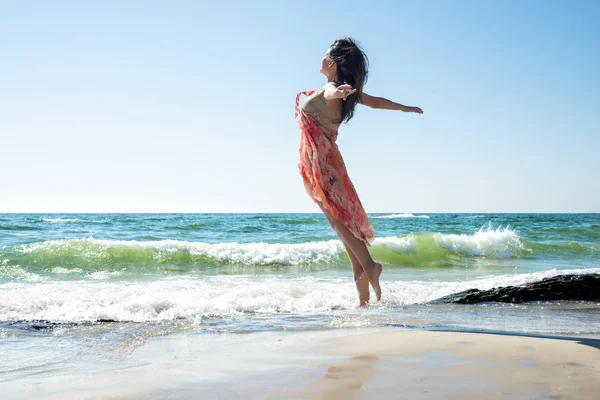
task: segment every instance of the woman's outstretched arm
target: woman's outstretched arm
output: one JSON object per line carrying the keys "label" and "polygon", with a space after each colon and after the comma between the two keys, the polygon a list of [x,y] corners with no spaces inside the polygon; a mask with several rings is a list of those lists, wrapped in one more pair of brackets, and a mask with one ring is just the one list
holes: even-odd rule
{"label": "woman's outstretched arm", "polygon": [[365,93],[362,93],[362,104],[372,108],[380,109],[395,110],[399,110],[405,112],[413,112],[421,114],[423,113],[422,109],[418,107],[407,106],[394,102],[382,97],[371,96]]}

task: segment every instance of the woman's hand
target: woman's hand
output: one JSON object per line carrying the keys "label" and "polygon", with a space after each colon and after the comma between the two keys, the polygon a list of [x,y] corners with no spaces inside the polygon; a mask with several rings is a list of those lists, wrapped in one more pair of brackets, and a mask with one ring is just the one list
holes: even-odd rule
{"label": "woman's hand", "polygon": [[341,98],[345,101],[347,98],[349,96],[356,92],[357,89],[353,89],[351,85],[345,84],[338,86],[336,92],[336,97]]}
{"label": "woman's hand", "polygon": [[409,107],[409,112],[414,112],[419,114],[423,114],[423,112],[421,108],[417,107]]}

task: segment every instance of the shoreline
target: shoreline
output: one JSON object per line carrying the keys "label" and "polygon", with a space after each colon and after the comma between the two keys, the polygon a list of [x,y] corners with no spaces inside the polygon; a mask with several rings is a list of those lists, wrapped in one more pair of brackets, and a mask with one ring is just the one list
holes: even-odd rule
{"label": "shoreline", "polygon": [[[558,335],[534,333],[530,333],[514,331],[509,331],[468,328],[462,329],[439,328],[432,327],[434,328],[411,328],[411,329],[436,332],[461,333],[486,334],[504,336],[523,337],[543,339],[548,339],[572,341],[584,345],[590,346],[600,350],[600,334],[576,334],[568,335],[558,334]],[[391,327],[396,327],[393,323]],[[403,327],[401,324],[397,327]]]}
{"label": "shoreline", "polygon": [[405,398],[467,398],[484,396],[490,398],[559,398],[592,399],[600,389],[600,337],[570,336],[552,336],[503,331],[485,331],[427,330],[402,327],[381,327],[322,330],[253,332],[249,333],[218,333],[180,332],[172,335],[151,338],[127,356],[129,366],[112,368],[93,373],[63,374],[56,370],[2,383],[7,399],[37,398],[42,399],[184,399],[205,396],[209,398],[332,398],[365,398],[375,395],[380,398],[396,398],[399,390]]}

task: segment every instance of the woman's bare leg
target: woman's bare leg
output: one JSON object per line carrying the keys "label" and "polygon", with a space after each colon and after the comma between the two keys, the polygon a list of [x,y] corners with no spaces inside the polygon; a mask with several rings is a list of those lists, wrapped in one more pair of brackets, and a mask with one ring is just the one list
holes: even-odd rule
{"label": "woman's bare leg", "polygon": [[370,297],[369,288],[369,280],[362,266],[347,244],[342,240],[341,240],[344,245],[352,266],[354,279],[359,296],[360,307],[366,306],[369,301]]}
{"label": "woman's bare leg", "polygon": [[380,301],[381,297],[381,290],[379,280],[382,270],[382,265],[374,261],[371,256],[365,243],[352,234],[345,225],[333,218],[329,212],[323,207],[321,203],[317,202],[317,203],[327,218],[333,228],[341,239],[349,248],[361,265],[368,278],[375,292],[377,300]]}
{"label": "woman's bare leg", "polygon": [[[368,277],[364,271],[363,267],[350,248],[340,236],[340,239],[345,248],[352,266],[354,278],[359,297],[359,302],[361,307],[366,306],[370,298]],[[335,221],[331,215],[318,203],[321,208],[324,212],[325,217],[334,229]]]}

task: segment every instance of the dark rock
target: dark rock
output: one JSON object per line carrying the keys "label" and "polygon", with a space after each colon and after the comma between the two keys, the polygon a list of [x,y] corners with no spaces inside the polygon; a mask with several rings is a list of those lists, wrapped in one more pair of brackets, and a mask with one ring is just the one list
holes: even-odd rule
{"label": "dark rock", "polygon": [[591,274],[571,275],[562,275],[544,279],[539,281],[518,286],[513,286],[501,287],[483,291],[476,289],[472,289],[449,295],[433,301],[433,303],[448,303],[471,304],[481,302],[494,302],[517,303],[528,301],[573,300],[600,300],[600,274]]}
{"label": "dark rock", "polygon": [[40,331],[40,332],[47,331],[51,331],[57,328],[69,328],[77,326],[83,326],[94,325],[98,323],[105,323],[118,322],[111,319],[100,319],[96,321],[68,322],[54,322],[46,320],[22,320],[10,322],[9,325],[15,328],[27,330]]}

